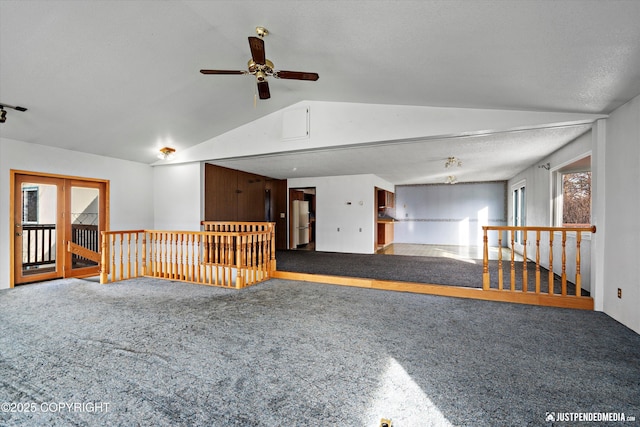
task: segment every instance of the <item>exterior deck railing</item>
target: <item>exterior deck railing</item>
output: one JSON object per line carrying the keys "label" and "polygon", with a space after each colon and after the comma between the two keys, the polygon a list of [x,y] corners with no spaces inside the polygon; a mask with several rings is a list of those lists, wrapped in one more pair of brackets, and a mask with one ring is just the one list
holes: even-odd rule
{"label": "exterior deck railing", "polygon": [[22,238],[23,246],[22,255],[23,253],[22,266],[23,270],[34,267],[51,264],[55,264],[56,260],[56,253],[55,249],[56,237],[56,224],[22,224],[23,240]]}
{"label": "exterior deck railing", "polygon": [[[484,251],[483,256],[483,290],[512,293],[515,301],[536,301],[541,299],[560,298],[565,299],[567,307],[586,308],[593,309],[593,299],[583,293],[581,267],[582,263],[581,246],[583,233],[596,233],[596,227],[535,227],[483,226]],[[489,262],[488,232],[497,232],[498,247],[506,246],[510,248],[510,258],[503,261],[502,251],[498,251],[498,261]],[[575,248],[571,248],[571,252],[576,252],[573,260],[567,258],[567,236],[575,236]],[[515,262],[516,236],[519,236],[523,261]],[[567,273],[567,263],[571,264],[576,276],[570,278]],[[535,244],[533,254],[527,252],[529,247]],[[554,259],[554,252],[560,252],[560,259]],[[547,253],[547,259],[541,259],[541,253]],[[492,280],[492,270],[497,276],[497,280]],[[503,245],[503,235],[506,235],[506,245]],[[505,268],[508,276],[505,281]]]}
{"label": "exterior deck railing", "polygon": [[178,231],[144,230],[113,231],[103,232],[100,282],[105,283],[143,276],[239,289],[268,279],[275,268],[275,255],[273,223],[265,223],[271,226],[256,227],[255,231]]}

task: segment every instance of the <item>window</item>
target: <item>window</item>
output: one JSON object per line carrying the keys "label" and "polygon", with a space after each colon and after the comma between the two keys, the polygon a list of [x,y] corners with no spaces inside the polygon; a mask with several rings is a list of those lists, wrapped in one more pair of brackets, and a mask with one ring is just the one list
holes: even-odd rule
{"label": "window", "polygon": [[[517,183],[513,188],[513,226],[520,227],[526,225],[526,199],[525,182]],[[514,239],[516,243],[523,243],[523,235],[522,231],[517,231],[515,234],[515,239]]]}
{"label": "window", "polygon": [[591,171],[585,171],[583,172],[574,172],[562,174],[562,226],[575,226],[590,225],[591,221]]}
{"label": "window", "polygon": [[23,187],[22,192],[23,203],[22,204],[23,208],[22,217],[22,223],[38,223],[38,187]]}
{"label": "window", "polygon": [[588,156],[572,162],[560,168],[556,172],[556,182],[557,188],[555,224],[558,226],[568,227],[573,226],[588,226],[591,222],[591,175],[590,164],[591,158]]}

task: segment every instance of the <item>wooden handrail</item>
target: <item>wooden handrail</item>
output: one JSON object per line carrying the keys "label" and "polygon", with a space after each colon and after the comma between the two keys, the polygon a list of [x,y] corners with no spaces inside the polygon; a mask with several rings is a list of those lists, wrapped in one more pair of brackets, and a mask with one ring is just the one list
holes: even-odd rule
{"label": "wooden handrail", "polygon": [[[483,290],[492,290],[489,263],[488,231],[498,231],[498,282],[495,290],[501,291],[505,290],[503,282],[502,245],[502,235],[504,231],[509,235],[510,251],[510,287],[505,291],[512,292],[542,294],[561,297],[583,298],[582,291],[581,262],[582,262],[581,251],[582,233],[596,233],[596,226],[584,227],[564,227],[506,226],[483,226]],[[576,253],[575,258],[575,292],[568,293],[567,264],[567,233],[575,233],[576,237],[575,242]],[[541,236],[544,232],[549,233],[548,242],[549,260],[549,272],[547,282],[547,292],[541,292],[541,262],[540,258],[541,248],[541,242],[545,243]],[[529,279],[527,267],[528,257],[527,252],[529,232],[535,232],[535,287],[532,292],[528,286]],[[554,267],[554,240],[555,233],[560,233],[561,239],[560,294],[558,295],[554,289],[555,280]],[[517,277],[514,258],[515,252],[515,235],[517,231],[522,231],[522,277],[520,289],[516,289]]]}
{"label": "wooden handrail", "polygon": [[242,288],[268,279],[275,268],[275,253],[273,223],[262,223],[268,226],[254,227],[254,231],[235,227],[225,227],[236,231],[182,231],[160,230],[132,230],[103,232],[100,281],[106,283],[136,277],[144,276],[218,286]]}
{"label": "wooden handrail", "polygon": [[570,232],[587,232],[596,233],[596,225],[592,225],[588,227],[549,227],[543,226],[539,227],[535,226],[482,226],[483,230],[514,231],[542,231],[563,232],[561,231]]}

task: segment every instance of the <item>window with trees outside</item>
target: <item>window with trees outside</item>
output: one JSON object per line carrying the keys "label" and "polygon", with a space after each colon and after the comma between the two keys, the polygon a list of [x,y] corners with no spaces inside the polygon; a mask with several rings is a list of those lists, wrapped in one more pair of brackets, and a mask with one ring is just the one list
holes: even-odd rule
{"label": "window with trees outside", "polygon": [[590,165],[591,157],[587,156],[557,170],[558,177],[557,184],[558,192],[556,217],[556,224],[559,226],[569,227],[578,226],[588,226],[591,222],[591,174]]}
{"label": "window with trees outside", "polygon": [[562,192],[563,196],[562,223],[563,226],[588,226],[591,222],[591,171],[575,172],[562,174]]}

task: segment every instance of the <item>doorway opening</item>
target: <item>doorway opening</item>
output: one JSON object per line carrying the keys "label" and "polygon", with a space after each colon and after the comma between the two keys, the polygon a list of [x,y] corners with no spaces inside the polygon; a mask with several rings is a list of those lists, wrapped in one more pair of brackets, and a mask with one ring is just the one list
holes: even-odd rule
{"label": "doorway opening", "polygon": [[11,286],[59,278],[95,276],[99,274],[99,266],[101,247],[101,232],[108,230],[108,208],[107,204],[109,181],[11,170],[11,203],[10,218],[12,239],[10,248],[11,256]]}
{"label": "doorway opening", "polygon": [[290,188],[289,193],[289,248],[291,249],[315,251],[316,243],[316,187],[309,188]]}

